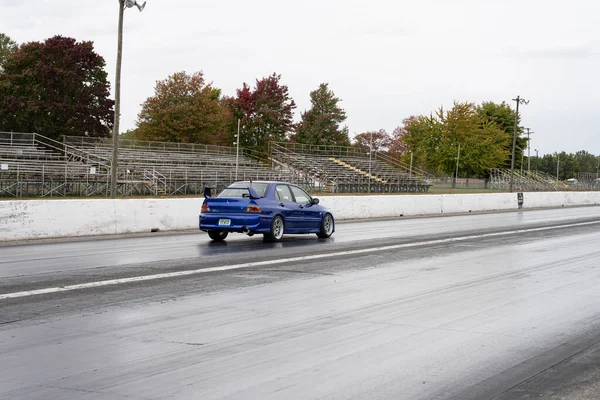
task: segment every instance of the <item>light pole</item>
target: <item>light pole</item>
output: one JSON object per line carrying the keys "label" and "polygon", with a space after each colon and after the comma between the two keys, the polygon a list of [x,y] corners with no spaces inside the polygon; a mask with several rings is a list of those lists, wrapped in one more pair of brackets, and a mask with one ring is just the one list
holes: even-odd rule
{"label": "light pole", "polygon": [[237,133],[235,136],[236,138],[236,142],[233,144],[236,144],[236,159],[235,174],[235,178],[237,182],[238,176],[238,167],[239,153],[240,133],[240,125],[241,121],[239,118],[238,121]]}
{"label": "light pole", "polygon": [[372,157],[373,137],[373,133],[371,130],[370,136],[369,155],[369,162],[368,181],[368,193],[372,192],[371,191],[371,171]]}
{"label": "light pole", "polygon": [[460,152],[460,142],[458,146],[458,151],[456,160],[456,171],[453,188],[456,188],[457,183],[459,166]]}
{"label": "light pole", "polygon": [[409,179],[412,175],[412,171],[413,157],[413,153],[414,152],[410,151],[410,157],[409,174]]}
{"label": "light pole", "polygon": [[560,160],[560,156],[557,152],[557,170],[556,179],[558,183],[559,180],[559,172]]}
{"label": "light pole", "polygon": [[511,193],[513,190],[514,170],[515,156],[516,142],[517,130],[519,111],[519,105],[522,104],[526,105],[530,102],[518,97],[512,101],[516,101],[516,108],[514,125],[513,140],[512,146],[511,169],[510,181],[509,190]]}
{"label": "light pole", "polygon": [[539,159],[538,155],[538,151],[537,149],[533,150],[536,152],[536,174],[538,170],[538,163]]}
{"label": "light pole", "polygon": [[524,150],[526,150],[520,147],[521,146],[516,146],[516,149],[520,150],[522,153],[522,158],[521,162],[520,171],[521,176],[523,175],[524,163]]}
{"label": "light pole", "polygon": [[535,132],[530,132],[530,128],[526,128],[527,130],[528,144],[527,142],[528,150],[528,174],[530,171],[530,135],[534,133]]}
{"label": "light pole", "polygon": [[118,40],[117,60],[116,65],[115,102],[115,109],[113,131],[113,147],[111,169],[111,198],[115,199],[117,195],[116,191],[116,187],[118,163],[118,142],[120,115],[120,99],[121,77],[122,50],[123,28],[124,7],[130,8],[136,6],[140,12],[144,9],[146,2],[141,5],[138,4],[136,0],[118,0],[119,4]]}
{"label": "light pole", "polygon": [[596,179],[598,180],[600,176],[599,177],[600,167],[600,156],[598,156],[597,172],[597,177]]}

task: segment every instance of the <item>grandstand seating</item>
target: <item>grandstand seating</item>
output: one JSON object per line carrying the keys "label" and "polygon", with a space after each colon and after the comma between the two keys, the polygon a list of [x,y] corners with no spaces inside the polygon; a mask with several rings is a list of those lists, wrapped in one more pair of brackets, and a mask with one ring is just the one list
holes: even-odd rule
{"label": "grandstand seating", "polygon": [[[236,156],[236,148],[204,145],[125,140],[120,140],[118,156],[120,168],[118,172],[119,180],[125,183],[142,183],[160,193],[168,194],[201,193],[204,185],[222,188],[237,180],[288,180],[293,179],[288,172],[280,167],[276,170],[249,156],[243,150]],[[75,149],[87,152],[108,161],[112,156],[112,143],[111,139],[71,137],[65,137],[65,144]]]}
{"label": "grandstand seating", "polygon": [[282,143],[271,143],[270,150],[270,157],[276,163],[308,176],[317,181],[319,185],[327,191],[340,192],[391,192],[414,191],[427,191],[431,185],[428,180],[429,175],[419,170],[390,159],[384,155],[377,153],[370,158],[355,148],[335,146],[310,146],[298,144]]}
{"label": "grandstand seating", "polygon": [[[220,189],[237,180],[285,180],[308,184],[282,167],[273,168],[249,156],[242,150],[236,158],[236,148],[203,145],[155,142],[145,142],[120,140],[119,165],[117,172],[117,184],[120,195],[169,194],[201,194],[205,185]],[[36,196],[77,194],[82,195],[104,195],[108,193],[112,152],[112,141],[108,139],[81,137],[65,137],[63,144],[37,134],[17,133],[0,133],[0,162],[3,168],[0,172],[0,196]]]}
{"label": "grandstand seating", "polygon": [[[556,179],[556,177],[537,171],[524,171],[514,170],[512,175],[514,191],[562,191],[568,189],[568,186]],[[508,190],[510,186],[511,176],[511,169],[492,169],[491,174],[492,188],[498,190]]]}
{"label": "grandstand seating", "polygon": [[86,163],[81,160],[69,159],[66,152],[47,146],[52,141],[46,138],[42,142],[40,134],[0,132],[0,197],[40,197],[57,195],[62,196],[78,191],[72,184],[77,181],[86,182],[87,187],[81,187],[87,194],[98,190],[90,190],[90,181],[96,185],[99,177],[95,174],[97,166]]}

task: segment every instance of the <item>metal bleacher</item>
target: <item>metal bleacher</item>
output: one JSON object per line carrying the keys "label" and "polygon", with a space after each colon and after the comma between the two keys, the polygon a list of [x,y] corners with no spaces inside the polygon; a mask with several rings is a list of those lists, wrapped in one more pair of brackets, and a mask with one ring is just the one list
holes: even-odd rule
{"label": "metal bleacher", "polygon": [[[127,140],[120,139],[118,155],[119,167],[117,173],[120,195],[140,195],[149,193],[157,195],[174,195],[201,194],[206,185],[219,190],[238,180],[290,180],[290,174],[283,168],[274,169],[259,160],[259,156],[245,149],[241,149],[238,155],[234,147],[179,143]],[[110,160],[112,156],[112,139],[67,136],[63,139],[66,145],[93,154],[106,160]]]}
{"label": "metal bleacher", "polygon": [[[284,168],[271,168],[246,149],[242,149],[236,158],[236,148],[193,144],[119,140],[119,146],[116,188],[119,196],[150,195],[200,195],[206,185],[219,190],[238,180],[293,180],[293,176]],[[62,143],[35,133],[0,132],[0,197],[16,197],[21,198],[40,197],[89,196],[108,196],[110,191],[112,148],[112,139],[83,137],[64,137]]]}
{"label": "metal bleacher", "polygon": [[[46,197],[63,196],[82,193],[93,195],[98,192],[99,182],[104,181],[101,166],[106,171],[105,165],[101,165],[92,157],[81,157],[75,155],[61,143],[34,133],[0,132],[0,197]],[[101,183],[102,188],[107,185]]]}
{"label": "metal bleacher", "polygon": [[[538,171],[524,171],[514,170],[512,175],[514,191],[563,191],[568,189],[568,186],[554,177],[545,173]],[[505,191],[509,190],[511,178],[511,173],[510,169],[492,169],[490,172],[492,185],[492,189],[497,190]]]}
{"label": "metal bleacher", "polygon": [[329,146],[318,146],[289,143],[271,142],[269,152],[270,158],[274,163],[289,169],[313,182],[313,186],[323,191],[342,193],[349,193],[372,192],[378,193],[409,192],[423,192],[428,191],[431,184],[430,175],[425,172],[395,160],[384,154],[374,152],[371,157],[355,147]]}
{"label": "metal bleacher", "polygon": [[[309,146],[290,143],[271,143],[269,156],[257,154],[242,148],[236,155],[236,148],[210,145],[143,141],[120,139],[119,144],[116,188],[119,196],[152,195],[200,195],[206,185],[219,190],[238,180],[276,180],[296,183],[310,190],[340,193],[386,193],[415,191],[427,191],[430,186],[429,175],[380,153],[373,153],[370,162],[368,155],[355,147],[321,146]],[[113,147],[112,139],[75,136],[65,136],[60,142],[35,133],[0,132],[0,197],[19,197],[109,196]]]}

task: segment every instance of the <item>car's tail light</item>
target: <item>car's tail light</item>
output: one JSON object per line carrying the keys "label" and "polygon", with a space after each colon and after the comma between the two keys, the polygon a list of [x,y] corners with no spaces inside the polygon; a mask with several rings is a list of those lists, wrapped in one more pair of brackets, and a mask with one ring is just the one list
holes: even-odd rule
{"label": "car's tail light", "polygon": [[209,212],[211,211],[207,203],[203,203],[201,210],[202,213]]}
{"label": "car's tail light", "polygon": [[251,204],[247,206],[245,210],[246,212],[255,213],[262,213],[262,209],[257,205]]}

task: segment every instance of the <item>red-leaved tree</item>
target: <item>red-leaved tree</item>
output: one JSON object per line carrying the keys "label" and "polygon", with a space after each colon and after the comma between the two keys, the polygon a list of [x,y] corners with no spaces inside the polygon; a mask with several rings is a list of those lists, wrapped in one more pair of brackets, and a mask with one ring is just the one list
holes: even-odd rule
{"label": "red-leaved tree", "polygon": [[391,143],[391,139],[388,133],[383,129],[376,131],[371,131],[359,134],[354,139],[354,145],[362,151],[368,153],[370,147],[374,152],[381,151],[387,151]]}
{"label": "red-leaved tree", "polygon": [[289,94],[288,87],[280,83],[281,75],[274,74],[256,81],[254,90],[244,83],[242,88],[237,90],[237,97],[229,102],[235,117],[241,119],[241,132],[240,145],[252,147],[264,152],[268,151],[268,141],[284,141],[292,130],[293,124],[293,111],[297,106]]}
{"label": "red-leaved tree", "polygon": [[41,133],[52,138],[69,135],[109,136],[114,116],[113,106],[115,102],[109,98],[110,88],[103,58],[94,51],[93,45],[91,41],[78,42],[72,38],[56,36],[41,42],[32,42],[24,44],[5,59],[0,77],[0,130],[6,130]]}

